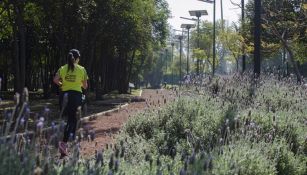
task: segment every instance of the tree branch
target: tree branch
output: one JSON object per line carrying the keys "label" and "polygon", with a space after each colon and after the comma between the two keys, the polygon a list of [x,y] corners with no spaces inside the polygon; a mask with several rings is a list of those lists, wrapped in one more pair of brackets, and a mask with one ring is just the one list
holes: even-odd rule
{"label": "tree branch", "polygon": [[236,3],[231,0],[230,0],[231,4],[238,7],[238,8],[242,8],[241,4],[240,3]]}

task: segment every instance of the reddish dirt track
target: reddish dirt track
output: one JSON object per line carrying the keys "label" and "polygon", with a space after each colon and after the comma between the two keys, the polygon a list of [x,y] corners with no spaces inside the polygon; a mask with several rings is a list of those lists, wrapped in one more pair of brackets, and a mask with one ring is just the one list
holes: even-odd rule
{"label": "reddish dirt track", "polygon": [[[81,141],[81,155],[84,157],[90,157],[94,155],[96,150],[100,150],[105,147],[106,144],[110,144],[114,142],[114,137],[120,130],[127,120],[135,114],[144,110],[147,108],[156,108],[172,100],[175,96],[173,91],[161,89],[156,90],[152,89],[143,89],[141,97],[146,101],[136,102],[131,103],[127,106],[117,111],[111,113],[107,115],[98,116],[95,120],[88,122],[82,125],[95,131],[95,141]],[[168,99],[165,102],[164,99]]]}

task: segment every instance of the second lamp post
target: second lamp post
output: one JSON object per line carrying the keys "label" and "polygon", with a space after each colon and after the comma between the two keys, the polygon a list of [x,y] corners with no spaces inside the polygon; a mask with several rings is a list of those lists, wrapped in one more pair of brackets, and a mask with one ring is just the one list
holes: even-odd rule
{"label": "second lamp post", "polygon": [[182,23],[181,28],[183,28],[187,29],[188,33],[188,37],[187,50],[187,66],[186,64],[187,68],[186,69],[188,75],[189,73],[189,53],[190,49],[189,44],[189,37],[190,39],[189,34],[191,28],[195,28],[195,24],[183,24]]}

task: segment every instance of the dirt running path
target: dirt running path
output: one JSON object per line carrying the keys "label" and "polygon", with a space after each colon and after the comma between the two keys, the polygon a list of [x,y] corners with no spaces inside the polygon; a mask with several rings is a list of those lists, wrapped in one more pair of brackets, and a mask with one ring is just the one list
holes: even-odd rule
{"label": "dirt running path", "polygon": [[121,128],[130,117],[137,113],[142,111],[147,108],[156,108],[163,105],[168,102],[169,102],[175,98],[174,92],[173,91],[161,89],[157,90],[148,89],[144,89],[140,98],[145,99],[141,102],[135,102],[131,103],[126,107],[119,110],[120,111],[113,112],[107,115],[97,117],[97,119],[90,121],[83,125],[83,128],[87,128],[91,131],[95,132],[95,141],[81,141],[81,155],[84,157],[90,157],[94,155],[96,150],[101,150],[106,144],[110,144],[114,142],[113,137],[119,132]]}

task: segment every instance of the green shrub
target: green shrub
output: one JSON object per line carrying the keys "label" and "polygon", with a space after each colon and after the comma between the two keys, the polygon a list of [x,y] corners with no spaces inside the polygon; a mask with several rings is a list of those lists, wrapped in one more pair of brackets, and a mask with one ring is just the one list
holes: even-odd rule
{"label": "green shrub", "polygon": [[274,164],[261,149],[261,148],[254,145],[242,142],[233,145],[229,145],[222,147],[222,154],[217,156],[213,161],[213,165],[212,174],[232,174],[253,175],[271,175],[276,174],[276,170]]}
{"label": "green shrub", "polygon": [[161,154],[168,154],[170,150],[176,148],[177,143],[182,143],[182,140],[189,142],[186,146],[191,145],[187,149],[198,147],[197,150],[201,147],[207,147],[212,146],[208,143],[216,141],[212,139],[219,138],[219,130],[222,126],[228,116],[228,104],[221,107],[218,103],[220,99],[212,99],[208,96],[204,96],[197,98],[182,98],[172,104],[157,112],[148,112],[139,114],[132,119],[128,121],[123,130],[123,133],[126,133],[130,136],[138,135],[155,144],[159,149]]}

